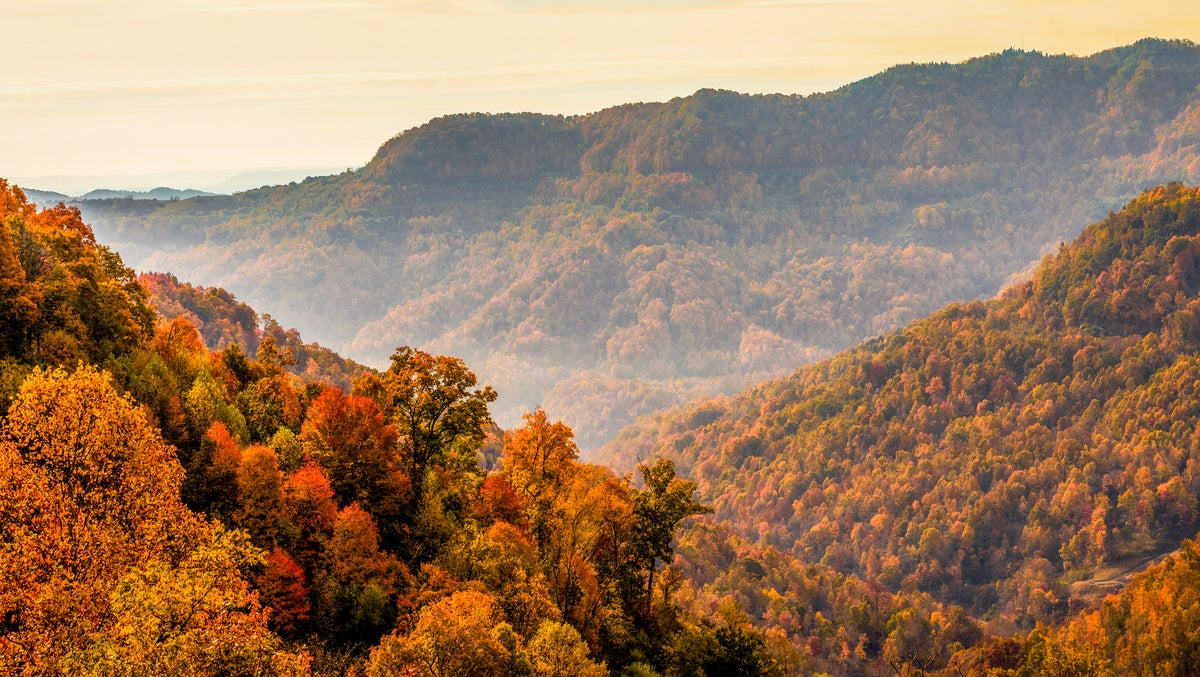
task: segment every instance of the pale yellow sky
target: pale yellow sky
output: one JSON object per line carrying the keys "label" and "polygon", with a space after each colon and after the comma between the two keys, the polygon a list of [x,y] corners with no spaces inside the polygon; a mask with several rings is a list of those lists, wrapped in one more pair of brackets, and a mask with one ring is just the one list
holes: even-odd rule
{"label": "pale yellow sky", "polygon": [[959,0],[295,0],[0,0],[6,63],[0,75],[0,175],[17,179],[61,175],[155,174],[169,171],[361,165],[392,135],[439,115],[467,111],[583,113],[631,101],[664,100],[710,86],[749,92],[807,93],[831,89],[898,63],[960,60],[1016,46],[1052,53],[1088,54],[1147,36],[1200,39],[1200,2]]}

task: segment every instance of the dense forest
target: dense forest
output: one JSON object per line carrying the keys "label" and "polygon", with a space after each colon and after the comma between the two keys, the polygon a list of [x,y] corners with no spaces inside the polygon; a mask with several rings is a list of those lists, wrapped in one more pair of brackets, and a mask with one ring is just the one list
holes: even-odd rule
{"label": "dense forest", "polygon": [[[860,659],[882,645],[915,669],[950,668],[953,642],[968,646],[984,632],[1001,636],[1027,632],[1024,644],[1007,637],[1010,667],[1067,658],[1089,668],[1056,673],[1048,668],[1015,674],[1192,674],[1200,657],[1194,637],[1196,550],[1190,545],[1098,610],[1087,612],[1059,632],[1046,627],[1111,589],[1116,573],[1173,550],[1200,528],[1200,396],[1200,190],[1175,184],[1145,193],[1043,262],[1031,278],[991,301],[958,304],[780,380],[765,383],[734,397],[701,401],[642,421],[601,451],[600,458],[621,471],[641,459],[660,455],[697,483],[700,499],[714,507],[717,523],[683,534],[676,565],[711,601],[732,593],[751,616],[811,639],[821,666],[846,665],[845,647]],[[724,556],[730,567],[714,567],[711,536],[722,527],[732,534]],[[906,601],[929,615],[902,618]],[[897,636],[880,632],[878,619],[891,615],[884,627],[902,630]],[[980,651],[953,660],[986,660]]]}
{"label": "dense forest", "polygon": [[297,370],[297,338],[219,289],[193,287],[164,274],[137,278],[70,207],[35,208],[17,188],[0,183],[0,625],[0,672],[21,675],[803,675],[1190,675],[1200,663],[1195,611],[1200,589],[1197,494],[1200,435],[1200,189],[1174,184],[1147,192],[1044,260],[1032,277],[992,301],[958,304],[777,381],[647,419],[603,451],[625,475],[581,462],[572,430],[537,407],[507,432],[494,426],[489,409],[498,396],[460,359],[400,346],[384,371]]}
{"label": "dense forest", "polygon": [[[297,370],[297,353],[277,325],[254,326],[254,312],[220,290],[195,288],[165,275],[136,278],[116,253],[98,243],[77,209],[63,206],[40,210],[17,188],[0,179],[0,580],[0,673],[16,675],[605,675],[610,668],[649,676],[669,668],[780,672],[761,632],[748,627],[731,630],[680,610],[671,597],[679,582],[666,570],[680,523],[711,510],[694,499],[695,484],[677,477],[669,460],[639,467],[638,482],[580,462],[572,431],[536,408],[515,431],[498,431],[487,408],[498,396],[459,359],[402,347],[394,351],[387,371]],[[334,375],[354,381],[348,392],[334,383]],[[251,338],[258,344],[252,358],[240,346]],[[322,351],[301,344],[315,362]]]}
{"label": "dense forest", "polygon": [[540,402],[575,426],[584,451],[597,447],[633,418],[702,393],[731,392],[902,325],[954,301],[989,297],[1060,243],[1146,187],[1172,180],[1200,181],[1200,49],[1191,43],[1147,40],[1084,58],[1012,50],[956,64],[905,65],[826,94],[753,96],[708,90],[664,103],[630,104],[574,118],[526,114],[447,116],[396,136],[362,170],[244,193],[159,203],[121,199],[81,202],[87,221],[138,270],[169,270],[186,280],[225,288],[326,345],[379,369],[398,344],[462,357],[502,393],[495,416],[509,426]]}
{"label": "dense forest", "polygon": [[272,339],[276,349],[288,355],[284,366],[287,372],[310,381],[326,382],[348,391],[354,378],[374,370],[342,357],[335,352],[316,343],[305,343],[296,329],[285,329],[269,315],[262,315],[227,291],[218,287],[197,287],[179,280],[171,273],[144,273],[137,278],[161,320],[185,319],[198,331],[205,346],[217,352],[235,344],[244,354],[256,354],[263,339]]}

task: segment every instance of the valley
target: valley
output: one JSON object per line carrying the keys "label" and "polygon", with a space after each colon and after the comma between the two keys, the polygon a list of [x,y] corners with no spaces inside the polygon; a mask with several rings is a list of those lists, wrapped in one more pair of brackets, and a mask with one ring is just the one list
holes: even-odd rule
{"label": "valley", "polygon": [[195,284],[223,287],[311,338],[365,364],[381,368],[397,344],[462,356],[502,392],[496,419],[513,426],[523,412],[540,403],[575,427],[585,453],[596,450],[637,417],[706,393],[730,393],[893,329],[954,301],[987,298],[1028,272],[1033,262],[1146,187],[1170,180],[1196,181],[1200,59],[1193,44],[1148,40],[1088,57],[1053,56],[1013,50],[960,63],[900,66],[827,94],[752,96],[710,89],[664,103],[629,104],[574,118],[528,114],[447,116],[397,135],[363,169],[245,193],[164,203],[118,200],[82,202],[85,219],[139,271],[167,271]]}
{"label": "valley", "polygon": [[956,64],[901,65],[829,93],[790,97],[705,90],[663,103],[629,103],[582,116],[461,113],[397,134],[361,169],[243,192],[156,201],[119,196],[67,204],[0,179],[0,674],[337,677],[825,675],[838,676],[1195,675],[1200,658],[1200,186],[1200,48],[1188,41],[1146,40],[1082,58],[1009,50]]}

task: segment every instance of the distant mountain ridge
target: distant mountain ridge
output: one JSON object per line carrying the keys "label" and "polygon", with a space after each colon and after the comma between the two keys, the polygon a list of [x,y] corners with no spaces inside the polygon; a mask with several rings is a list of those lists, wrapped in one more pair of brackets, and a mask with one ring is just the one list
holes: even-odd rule
{"label": "distant mountain ridge", "polygon": [[330,175],[344,170],[346,166],[316,166],[312,167],[286,167],[242,169],[182,170],[140,174],[47,175],[35,176],[9,177],[13,183],[29,187],[25,191],[34,190],[76,197],[97,189],[114,190],[122,196],[128,192],[146,192],[157,186],[181,186],[211,194],[229,194],[265,186],[284,185],[310,177]]}
{"label": "distant mountain ridge", "polygon": [[98,189],[90,191],[78,197],[78,200],[126,199],[143,200],[175,200],[214,195],[214,193],[193,189],[180,189],[165,187],[159,187],[148,190],[142,191],[127,191],[107,189]]}
{"label": "distant mountain ridge", "polygon": [[630,104],[575,118],[528,114],[446,116],[394,137],[365,168],[279,187],[170,203],[97,202],[83,206],[97,233],[140,269],[172,270],[184,278],[226,288],[356,359],[379,366],[396,345],[409,344],[463,357],[504,395],[497,415],[506,425],[539,402],[574,426],[585,449],[600,445],[636,416],[701,393],[734,390],[915,319],[951,301],[991,296],[1015,273],[1144,187],[1172,180],[1200,180],[1200,49],[1189,42],[1148,40],[1083,58],[1011,50],[958,64],[904,65],[826,94],[753,96],[708,90],[664,103]]}

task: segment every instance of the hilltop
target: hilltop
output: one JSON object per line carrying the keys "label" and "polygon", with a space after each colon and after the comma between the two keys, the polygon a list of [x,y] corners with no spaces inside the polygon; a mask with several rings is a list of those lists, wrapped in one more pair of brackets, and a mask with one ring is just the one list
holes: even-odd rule
{"label": "hilltop", "polygon": [[117,200],[82,203],[86,218],[138,269],[169,270],[198,284],[222,286],[352,358],[380,367],[397,344],[463,356],[504,393],[497,415],[506,425],[539,402],[577,427],[584,449],[597,447],[636,416],[705,393],[737,390],[911,321],[953,301],[989,297],[1047,252],[1145,187],[1172,180],[1200,180],[1196,138],[1200,131],[1200,49],[1191,43],[1147,40],[1083,58],[1010,50],[961,63],[902,65],[829,93],[808,96],[746,95],[710,89],[664,103],[629,104],[577,117],[522,114],[446,116],[396,136],[363,169],[239,194],[160,203]]}

